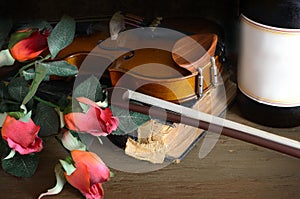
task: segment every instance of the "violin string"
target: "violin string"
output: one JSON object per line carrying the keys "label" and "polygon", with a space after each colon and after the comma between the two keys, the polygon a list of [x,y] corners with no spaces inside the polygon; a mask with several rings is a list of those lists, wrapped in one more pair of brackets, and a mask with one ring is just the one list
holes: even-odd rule
{"label": "violin string", "polygon": [[135,27],[142,27],[143,19],[140,17],[130,14],[126,14],[124,17],[124,20],[125,24]]}

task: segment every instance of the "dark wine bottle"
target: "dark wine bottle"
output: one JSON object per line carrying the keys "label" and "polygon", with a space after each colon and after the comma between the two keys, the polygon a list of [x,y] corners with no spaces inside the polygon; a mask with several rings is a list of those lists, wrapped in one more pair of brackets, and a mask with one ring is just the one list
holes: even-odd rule
{"label": "dark wine bottle", "polygon": [[240,24],[240,44],[238,66],[237,65],[238,75],[238,85],[237,102],[242,115],[246,118],[260,124],[273,127],[292,127],[300,125],[300,82],[299,78],[300,68],[297,52],[300,52],[300,0],[243,0],[240,4],[241,23]]}

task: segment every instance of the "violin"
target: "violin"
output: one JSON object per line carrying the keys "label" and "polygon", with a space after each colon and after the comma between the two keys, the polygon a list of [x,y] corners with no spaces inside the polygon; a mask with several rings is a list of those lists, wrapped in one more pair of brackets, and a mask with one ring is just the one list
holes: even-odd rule
{"label": "violin", "polygon": [[[197,43],[197,44],[202,50],[194,51],[192,50],[188,55],[196,53],[196,60],[192,63],[182,57],[177,56],[178,51],[174,52],[155,48],[144,48],[133,51],[135,53],[130,56],[121,56],[114,62],[112,66],[108,68],[111,80],[113,86],[124,87],[133,90],[168,101],[179,103],[186,102],[198,98],[200,93],[198,93],[207,89],[211,86],[210,71],[211,65],[210,60],[210,56],[207,50],[211,48],[211,45],[206,45],[206,49]],[[212,34],[201,34],[200,37],[208,44],[215,44],[216,42],[216,36]],[[199,75],[203,77],[203,82],[199,83]],[[180,49],[185,51],[186,46],[180,45]],[[195,68],[201,68],[202,74]],[[222,65],[218,64],[219,73]],[[214,38],[215,40],[207,42],[207,40],[211,39]],[[214,56],[214,50],[210,53]],[[185,40],[179,40],[180,43]],[[186,67],[188,62],[189,67]],[[203,43],[201,39],[200,44]],[[186,51],[190,51],[187,48]]]}
{"label": "violin", "polygon": [[[99,44],[99,41],[104,41],[109,38],[108,32],[98,32],[92,35],[76,37],[71,45],[64,49],[59,53],[58,57],[63,59],[76,66],[80,69],[82,64],[86,65],[83,70],[80,70],[80,74],[87,74],[96,72],[98,67],[107,67],[102,78],[110,81],[111,86],[119,86],[139,91],[143,93],[176,103],[180,103],[199,98],[202,92],[211,86],[211,75],[210,69],[212,65],[210,57],[215,57],[217,69],[221,73],[222,65],[219,59],[220,55],[216,55],[216,51],[218,38],[223,38],[220,29],[215,23],[199,18],[189,22],[195,24],[192,26],[184,26],[182,30],[178,23],[169,23],[169,27],[173,26],[182,32],[190,32],[199,31],[181,38],[174,44],[174,49],[166,50],[147,47],[140,49],[133,50],[111,49],[105,49],[104,44]],[[185,45],[189,37],[200,46],[201,50],[188,48],[191,46]],[[193,61],[187,60],[182,54],[182,50],[187,54],[196,54]],[[204,80],[201,84],[199,81],[199,72],[196,67],[202,67],[202,74],[200,74]],[[92,66],[86,66],[87,63],[93,63]],[[105,63],[111,62],[110,65]],[[189,66],[197,66],[193,68]]]}

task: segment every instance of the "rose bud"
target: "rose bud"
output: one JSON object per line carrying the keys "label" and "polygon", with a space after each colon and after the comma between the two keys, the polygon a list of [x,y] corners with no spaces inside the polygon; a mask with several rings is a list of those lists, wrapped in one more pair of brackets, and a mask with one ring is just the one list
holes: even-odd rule
{"label": "rose bud", "polygon": [[48,49],[48,44],[47,39],[51,31],[47,30],[40,31],[37,29],[28,28],[26,29],[17,31],[13,34],[12,35],[9,44],[10,53],[14,59],[20,62],[25,62],[25,61],[33,59],[37,57],[43,52]]}
{"label": "rose bud", "polygon": [[9,147],[13,149],[23,155],[35,152],[39,152],[41,151],[43,147],[41,138],[38,137],[38,133],[40,129],[39,125],[38,127],[30,118],[29,122],[24,122],[20,120],[18,120],[11,116],[7,115],[5,120],[2,126],[1,135],[2,133],[2,138],[8,143]]}
{"label": "rose bud", "polygon": [[78,103],[79,102],[89,106],[87,112],[74,112],[64,115],[64,118],[67,128],[74,131],[88,133],[95,136],[106,136],[112,132],[112,131],[116,130],[119,123],[119,122],[118,118],[113,116],[111,110],[108,108],[102,109],[94,102],[84,97],[81,97],[77,98]]}
{"label": "rose bud", "polygon": [[75,150],[70,153],[75,164],[75,170],[72,174],[68,175],[64,173],[66,179],[71,185],[77,189],[88,199],[101,199],[104,195],[104,191],[102,187],[102,184],[110,179],[110,171],[104,163],[95,153],[84,151],[79,150]]}

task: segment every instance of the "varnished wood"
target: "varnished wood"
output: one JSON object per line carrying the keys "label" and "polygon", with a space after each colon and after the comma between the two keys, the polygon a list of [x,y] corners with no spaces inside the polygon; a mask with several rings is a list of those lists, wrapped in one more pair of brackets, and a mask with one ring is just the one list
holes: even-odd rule
{"label": "varnished wood", "polygon": [[[144,49],[135,51],[134,56],[129,59],[124,59],[124,55],[115,60],[111,60],[113,63],[109,70],[111,82],[114,87],[118,81],[118,86],[121,86],[132,89],[166,100],[174,102],[183,102],[197,98],[198,94],[197,70],[193,70],[189,71],[178,66],[190,65],[191,63],[183,62],[179,57],[175,57],[169,52],[157,49]],[[188,22],[195,24],[191,30],[188,26],[178,27],[181,31],[196,32],[203,33],[190,36],[203,47],[204,52],[197,57],[197,65],[203,68],[204,78],[204,83],[203,88],[204,90],[210,86],[210,62],[209,57],[215,55],[216,45],[218,39],[218,35],[221,35],[220,30],[216,24],[204,19],[193,19]],[[90,55],[89,52],[94,51],[100,40],[105,40],[109,36],[104,32],[97,32],[99,33],[85,37],[77,37],[72,44],[62,51],[58,56],[77,66],[79,68],[83,61]],[[114,51],[107,51],[97,48],[95,56],[101,56],[106,57]],[[175,47],[184,48],[184,40],[179,40]],[[198,48],[190,53],[191,54],[198,54]],[[221,63],[217,61],[217,65],[221,71]],[[172,27],[174,21],[171,18],[170,24]],[[177,24],[182,24],[179,19],[175,20],[179,20]],[[137,67],[139,71],[134,71]]]}
{"label": "varnished wood", "polygon": [[198,67],[202,67],[206,65],[206,64],[210,62],[210,58],[211,56],[215,56],[215,52],[218,39],[218,35],[211,33],[204,33],[202,34],[196,34],[184,37],[177,41],[174,46],[172,50],[172,57],[176,63],[180,66],[185,68],[191,71],[192,72],[196,72]]}
{"label": "varnished wood", "polygon": [[61,50],[57,56],[57,58],[66,58],[70,57],[74,54],[79,53],[88,53],[92,51],[95,47],[97,47],[99,41],[107,39],[109,37],[109,33],[107,32],[98,31],[96,33],[89,35],[76,36],[71,44],[62,50]]}
{"label": "varnished wood", "polygon": [[[165,50],[148,48],[135,50],[132,55],[125,55],[120,57],[109,69],[112,85],[127,88],[134,90],[169,101],[176,102],[184,102],[198,97],[198,72],[196,68],[201,67],[204,75],[204,81],[203,90],[207,89],[211,84],[210,75],[210,56],[214,56],[216,47],[217,37],[215,34],[201,34],[192,37],[200,48],[202,49],[202,52],[198,49],[189,49],[185,55],[189,56],[196,57],[195,63],[191,63],[181,57],[186,52],[181,52],[189,46],[185,46],[185,40],[179,40],[174,47],[174,51],[170,52]],[[219,69],[222,67],[218,64]],[[195,64],[197,67],[194,68]]]}
{"label": "varnished wood", "polygon": [[113,86],[118,86],[140,91],[141,92],[153,96],[170,101],[178,102],[196,98],[197,91],[197,87],[196,83],[197,79],[197,73],[192,73],[185,69],[180,67],[172,60],[171,53],[167,51],[158,49],[141,49],[135,51],[134,55],[131,59],[125,60],[121,56],[113,66],[109,68],[110,75]]}

